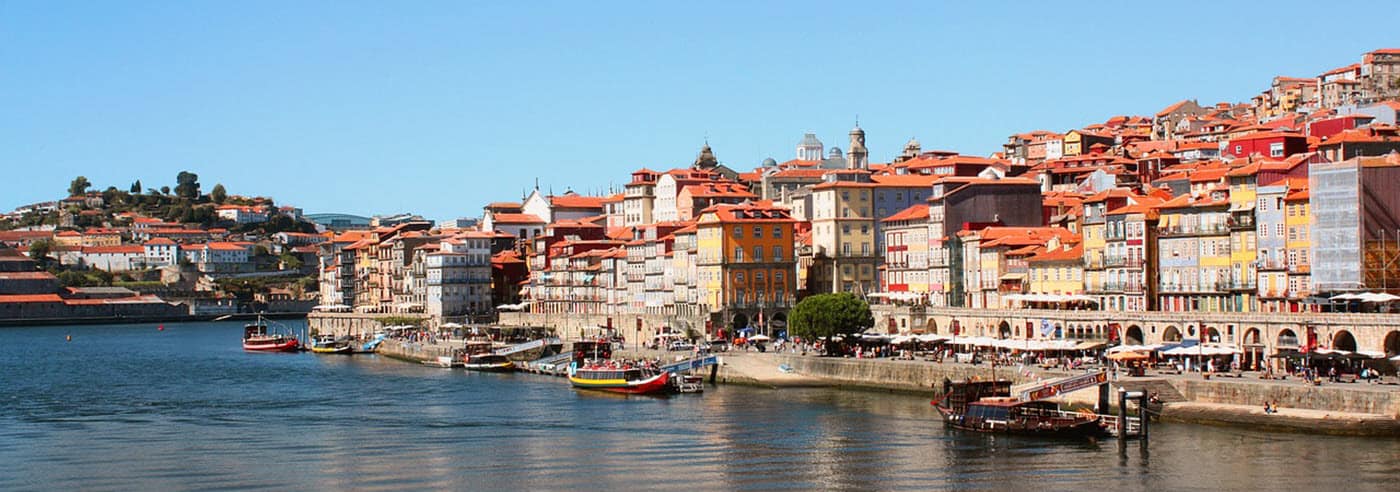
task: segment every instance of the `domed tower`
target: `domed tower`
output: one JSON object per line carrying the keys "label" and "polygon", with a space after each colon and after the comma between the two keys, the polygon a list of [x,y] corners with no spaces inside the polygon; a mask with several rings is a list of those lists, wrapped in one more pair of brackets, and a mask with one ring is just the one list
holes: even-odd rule
{"label": "domed tower", "polygon": [[778,163],[777,163],[775,159],[771,157],[767,157],[762,162],[761,167],[767,168],[771,168],[776,167]]}
{"label": "domed tower", "polygon": [[868,168],[868,151],[865,144],[865,132],[861,129],[858,124],[850,131],[850,146],[848,152],[847,166],[851,169],[864,169]]}
{"label": "domed tower", "polygon": [[697,169],[706,170],[713,169],[718,166],[718,162],[712,151],[711,147],[706,142],[701,151],[694,162],[692,168]]}
{"label": "domed tower", "polygon": [[915,138],[911,138],[906,144],[898,160],[896,161],[900,162],[916,158],[921,152],[921,143]]}
{"label": "domed tower", "polygon": [[800,160],[822,160],[824,146],[814,133],[805,133],[797,148],[797,154],[796,158]]}

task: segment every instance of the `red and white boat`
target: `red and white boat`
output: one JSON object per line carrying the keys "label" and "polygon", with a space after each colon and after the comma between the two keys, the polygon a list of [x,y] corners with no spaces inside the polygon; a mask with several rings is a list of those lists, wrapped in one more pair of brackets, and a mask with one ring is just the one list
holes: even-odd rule
{"label": "red and white boat", "polygon": [[276,333],[269,333],[266,325],[261,322],[261,317],[258,322],[246,325],[243,340],[243,349],[249,351],[272,352],[287,352],[300,350],[299,340],[295,337]]}
{"label": "red and white boat", "polygon": [[659,394],[675,392],[676,388],[671,379],[671,373],[658,371],[654,369],[635,367],[613,367],[606,364],[575,369],[568,377],[574,388],[597,390],[628,394]]}

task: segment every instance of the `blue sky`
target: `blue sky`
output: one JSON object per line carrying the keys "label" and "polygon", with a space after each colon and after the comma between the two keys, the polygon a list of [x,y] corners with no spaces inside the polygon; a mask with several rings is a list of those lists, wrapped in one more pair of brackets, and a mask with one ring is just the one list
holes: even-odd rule
{"label": "blue sky", "polygon": [[1240,101],[1264,89],[1273,75],[1307,76],[1358,61],[1363,51],[1400,45],[1392,33],[1400,12],[1372,2],[1328,2],[1324,12],[1365,12],[1361,25],[1345,24],[1351,14],[1319,20],[1315,2],[1184,2],[1077,2],[1071,10],[1056,2],[690,2],[288,2],[0,2],[0,205],[1,209],[59,197],[76,174],[124,189],[137,178],[147,187],[172,186],[181,169],[198,173],[206,190],[221,182],[233,193],[267,195],[313,212],[381,213],[416,212],[435,219],[478,215],[484,202],[515,199],[538,178],[543,188],[595,191],[626,181],[629,171],[643,166],[659,169],[689,165],[706,137],[723,163],[744,170],[771,156],[786,161],[805,130],[842,149],[857,114],[876,163],[889,160],[912,135],[931,148],[983,155],[994,152],[1010,133],[1042,128],[1061,131],[1119,114],[1150,114],[1181,98]]}

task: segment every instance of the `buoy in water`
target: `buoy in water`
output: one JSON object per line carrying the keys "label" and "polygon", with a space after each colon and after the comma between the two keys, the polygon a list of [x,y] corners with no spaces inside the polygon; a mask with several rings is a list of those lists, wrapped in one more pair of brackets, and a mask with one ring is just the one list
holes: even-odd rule
{"label": "buoy in water", "polygon": [[71,342],[72,338],[71,335],[66,335],[66,340],[67,342]]}
{"label": "buoy in water", "polygon": [[158,325],[158,331],[163,331],[164,329],[163,325]]}

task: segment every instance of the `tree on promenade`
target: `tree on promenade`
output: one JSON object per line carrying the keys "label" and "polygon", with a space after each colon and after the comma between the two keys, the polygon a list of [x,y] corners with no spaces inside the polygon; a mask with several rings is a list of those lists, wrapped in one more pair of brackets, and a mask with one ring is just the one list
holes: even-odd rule
{"label": "tree on promenade", "polygon": [[130,187],[129,192],[133,194],[140,194],[142,191],[142,187],[141,182],[138,178]]}
{"label": "tree on promenade", "polygon": [[87,190],[91,185],[90,181],[84,176],[79,176],[72,180],[68,189],[69,196],[77,196],[85,194]]}
{"label": "tree on promenade", "polygon": [[830,340],[834,336],[860,333],[874,325],[873,316],[868,304],[863,300],[850,293],[834,293],[809,296],[798,303],[789,317],[790,330],[794,335],[805,338]]}

